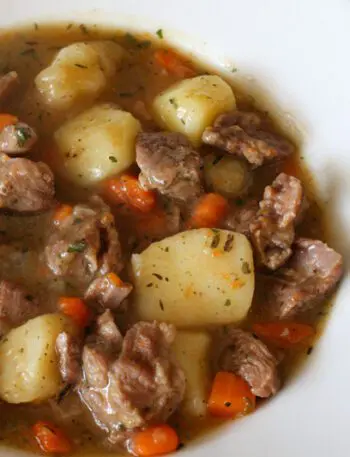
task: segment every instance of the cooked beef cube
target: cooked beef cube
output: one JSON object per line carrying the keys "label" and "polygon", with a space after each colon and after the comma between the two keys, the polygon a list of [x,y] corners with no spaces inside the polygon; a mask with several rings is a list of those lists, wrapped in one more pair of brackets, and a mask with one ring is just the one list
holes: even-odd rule
{"label": "cooked beef cube", "polygon": [[253,242],[261,258],[262,263],[272,270],[275,270],[285,263],[292,253],[291,246],[294,240],[295,234],[295,226],[300,220],[306,204],[301,182],[297,178],[281,173],[274,181],[271,186],[266,187],[264,193],[256,219],[251,223],[250,228]]}
{"label": "cooked beef cube", "polygon": [[156,133],[142,133],[138,134],[136,142],[136,161],[141,170],[139,178],[141,185],[147,189],[155,189],[164,195],[184,202],[197,197],[202,193],[201,178],[201,174],[202,160],[199,154],[192,146],[185,136],[179,133],[158,132]]}
{"label": "cooked beef cube", "polygon": [[97,347],[85,345],[83,355],[83,361],[84,379],[78,389],[81,398],[91,412],[97,424],[110,434],[117,434],[121,427],[131,429],[143,426],[149,423],[155,423],[164,422],[176,409],[182,400],[185,389],[185,379],[184,374],[173,358],[171,351],[171,345],[175,336],[175,327],[162,323],[154,323],[138,322],[126,333],[119,358],[114,359],[103,352]]}
{"label": "cooked beef cube", "polygon": [[250,225],[255,219],[257,215],[259,207],[257,200],[251,200],[240,206],[236,206],[238,205],[231,206],[228,214],[223,224],[223,228],[247,235],[245,236],[250,237]]}
{"label": "cooked beef cube", "polygon": [[28,320],[35,317],[39,314],[39,306],[37,300],[31,295],[21,286],[5,279],[0,282],[0,318],[1,328],[0,333],[1,335],[9,330],[13,327],[19,326],[23,324]]}
{"label": "cooked beef cube", "polygon": [[263,130],[263,122],[262,117],[255,113],[251,112],[234,111],[220,115],[215,121],[212,127],[205,128],[202,138],[203,142],[215,146],[241,158],[245,158],[254,168],[272,160],[285,158],[294,151],[293,145],[289,142],[275,133],[271,133]]}
{"label": "cooked beef cube", "polygon": [[65,219],[59,224],[53,227],[45,249],[45,255],[48,266],[56,276],[65,277],[74,282],[84,285],[90,283],[97,274],[103,275],[111,271],[119,271],[122,267],[121,249],[118,234],[116,230],[113,217],[108,206],[98,197],[93,197],[88,205],[81,204],[74,207],[72,214]]}
{"label": "cooked beef cube", "polygon": [[0,208],[6,209],[18,212],[30,213],[48,210],[53,205],[55,192],[53,173],[45,163],[32,161],[24,158],[9,158],[3,153],[0,158]]}
{"label": "cooked beef cube", "polygon": [[115,310],[119,308],[122,303],[131,292],[134,287],[130,284],[122,281],[113,273],[109,273],[109,274],[96,278],[89,286],[85,294],[85,299],[89,301],[97,301],[104,309],[109,308]]}
{"label": "cooked beef cube", "polygon": [[0,133],[0,152],[8,154],[22,154],[28,152],[33,146],[37,140],[37,135],[33,128],[32,129],[29,125],[22,122],[18,122],[17,124],[11,125],[6,126]]}
{"label": "cooked beef cube", "polygon": [[56,340],[56,351],[58,355],[59,361],[59,368],[61,375],[63,381],[68,384],[75,384],[79,380],[81,373],[81,350],[79,342],[70,334],[66,332],[61,332],[58,336]]}
{"label": "cooked beef cube", "polygon": [[104,348],[110,351],[116,352],[120,352],[122,346],[123,338],[115,322],[112,314],[110,310],[106,310],[103,314],[98,317],[96,321],[96,326],[95,333],[94,337],[96,338],[95,342],[98,344],[103,345]]}
{"label": "cooked beef cube", "polygon": [[244,379],[250,386],[252,391],[256,396],[265,398],[275,394],[279,388],[280,384],[277,370],[278,360],[269,350],[266,345],[250,333],[234,327],[227,327],[218,346],[218,353],[217,368],[221,371],[227,371],[235,373]]}
{"label": "cooked beef cube", "polygon": [[17,72],[13,71],[12,71],[0,76],[0,103],[4,101],[16,88],[19,84],[19,78]]}
{"label": "cooked beef cube", "polygon": [[335,287],[341,278],[343,271],[343,263],[342,256],[321,241],[303,238],[299,238],[293,246],[293,255],[284,268],[278,271],[269,284],[267,291],[267,298],[262,311],[267,317],[275,319],[291,319],[317,305],[320,301],[324,300]]}

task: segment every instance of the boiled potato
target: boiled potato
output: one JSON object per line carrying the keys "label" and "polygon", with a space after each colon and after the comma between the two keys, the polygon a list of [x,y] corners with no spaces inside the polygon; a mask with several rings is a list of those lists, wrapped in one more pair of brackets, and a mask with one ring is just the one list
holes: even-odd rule
{"label": "boiled potato", "polygon": [[157,96],[153,103],[153,108],[155,116],[160,124],[167,129],[185,134],[192,142],[196,146],[200,146],[202,134],[205,128],[211,125],[216,117],[221,113],[235,109],[236,105],[235,98],[232,89],[223,79],[218,76],[212,75],[205,75],[189,79],[184,80],[172,86]]}
{"label": "boiled potato", "polygon": [[224,230],[198,229],[181,233],[152,244],[143,253],[132,255],[132,271],[134,278],[134,307],[136,316],[142,320],[158,320],[172,323],[179,327],[203,326],[213,324],[219,325],[239,322],[245,317],[250,307],[254,290],[254,271],[252,250],[249,241],[244,235]]}
{"label": "boiled potato", "polygon": [[239,196],[246,192],[251,182],[251,176],[246,163],[229,156],[218,157],[212,154],[208,154],[204,160],[204,176],[206,184],[208,188],[229,198],[234,198]]}
{"label": "boiled potato", "polygon": [[64,176],[78,185],[89,186],[125,170],[135,161],[135,139],[137,134],[141,129],[140,123],[129,113],[121,110],[110,104],[102,104],[85,111],[76,117],[68,121],[56,131],[54,136],[61,159]]}
{"label": "boiled potato", "polygon": [[42,95],[45,102],[49,105],[57,109],[63,110],[71,108],[75,103],[86,100],[91,101],[97,98],[106,86],[108,81],[115,73],[122,58],[123,52],[122,48],[116,43],[109,41],[100,41],[102,42],[82,43],[84,42],[72,44],[59,51],[56,57],[50,66],[40,72],[35,79],[35,83],[37,88]]}
{"label": "boiled potato", "polygon": [[9,403],[22,403],[43,401],[57,394],[62,387],[62,382],[58,367],[58,361],[55,349],[56,338],[61,331],[75,332],[75,330],[71,321],[67,318],[59,314],[48,314],[31,319],[23,325],[10,331],[0,343],[0,398]]}
{"label": "boiled potato", "polygon": [[183,370],[186,378],[186,389],[184,399],[180,406],[179,412],[186,417],[191,416],[202,417],[206,415],[207,407],[207,401],[209,394],[211,377],[210,370],[210,361],[211,337],[208,332],[202,331],[178,331],[175,340],[173,344],[173,348],[176,359]]}

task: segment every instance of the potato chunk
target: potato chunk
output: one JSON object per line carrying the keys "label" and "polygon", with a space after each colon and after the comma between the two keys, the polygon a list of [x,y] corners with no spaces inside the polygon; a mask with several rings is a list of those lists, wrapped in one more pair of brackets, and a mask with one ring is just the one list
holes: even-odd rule
{"label": "potato chunk", "polygon": [[42,95],[47,104],[57,109],[63,110],[68,109],[78,102],[86,100],[91,101],[97,98],[107,85],[109,79],[114,76],[123,55],[123,49],[116,43],[109,41],[100,41],[102,42],[80,43],[74,43],[60,50],[51,65],[39,73],[35,80],[36,87]]}
{"label": "potato chunk", "polygon": [[62,387],[62,382],[58,367],[58,361],[55,349],[56,338],[61,331],[75,332],[72,322],[67,318],[59,314],[47,314],[32,319],[21,326],[10,331],[0,343],[0,397],[8,403],[22,403],[45,400],[57,394]]}
{"label": "potato chunk", "polygon": [[62,163],[63,175],[77,185],[89,186],[125,170],[135,161],[135,139],[137,134],[141,129],[140,123],[129,113],[121,110],[110,104],[102,104],[87,110],[76,117],[68,121],[55,132],[55,139]]}
{"label": "potato chunk", "polygon": [[181,414],[185,417],[191,416],[202,417],[206,415],[207,407],[207,401],[209,394],[211,377],[210,368],[210,357],[209,352],[211,348],[211,337],[208,332],[202,331],[180,331],[177,332],[176,338],[173,344],[173,348],[176,359],[186,375],[186,387],[185,396],[179,410]]}
{"label": "potato chunk", "polygon": [[182,82],[177,83],[158,95],[153,102],[153,107],[154,113],[158,121],[164,128],[185,134],[195,146],[201,145],[201,137],[205,128],[211,125],[214,120],[219,114],[235,109],[236,105],[235,98],[232,89],[223,79],[218,76],[212,75],[206,75],[180,81]]}
{"label": "potato chunk", "polygon": [[244,235],[224,230],[200,229],[181,233],[152,244],[143,253],[132,255],[132,270],[134,278],[134,306],[136,317],[142,320],[161,320],[181,327],[230,324],[238,322],[245,317],[250,307],[254,290],[254,271],[252,250],[249,241]]}

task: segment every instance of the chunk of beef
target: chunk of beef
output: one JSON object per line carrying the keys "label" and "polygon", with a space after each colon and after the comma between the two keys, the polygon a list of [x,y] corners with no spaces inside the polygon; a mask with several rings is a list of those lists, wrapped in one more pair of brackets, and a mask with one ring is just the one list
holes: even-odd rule
{"label": "chunk of beef", "polygon": [[257,215],[259,207],[257,200],[250,200],[241,206],[231,205],[229,212],[224,222],[223,227],[226,229],[241,233],[250,238],[250,225],[255,219]]}
{"label": "chunk of beef", "polygon": [[16,327],[22,325],[28,320],[35,317],[39,314],[39,305],[36,299],[26,291],[24,287],[7,280],[2,280],[0,283],[0,333],[1,335],[9,331],[12,327]]}
{"label": "chunk of beef", "polygon": [[186,201],[197,197],[202,193],[201,178],[201,174],[202,161],[200,155],[192,146],[185,136],[179,133],[161,132],[155,133],[141,133],[137,136],[136,145],[136,161],[141,170],[139,178],[141,184],[144,188],[157,190],[162,194],[180,201]]}
{"label": "chunk of beef", "polygon": [[13,71],[12,71],[0,76],[0,103],[2,103],[16,88],[19,84],[19,78],[17,72]]}
{"label": "chunk of beef", "polygon": [[58,225],[54,226],[48,240],[45,250],[45,255],[48,266],[56,276],[69,278],[70,281],[85,285],[91,282],[95,275],[103,275],[111,271],[119,271],[122,267],[122,257],[118,234],[115,228],[114,218],[109,209],[99,197],[93,197],[88,205],[81,204],[74,206],[72,214],[65,219]]}
{"label": "chunk of beef", "polygon": [[114,318],[110,310],[108,308],[103,314],[98,317],[96,321],[95,338],[95,344],[102,346],[104,350],[106,350],[110,352],[119,353],[122,346],[123,338],[116,324],[115,323]]}
{"label": "chunk of beef", "polygon": [[236,111],[220,115],[215,121],[212,127],[206,128],[202,136],[202,142],[215,146],[241,158],[245,158],[254,168],[272,160],[285,158],[293,152],[294,148],[292,144],[277,134],[262,130],[263,126],[263,121],[261,116],[256,113],[250,112]]}
{"label": "chunk of beef", "polygon": [[162,323],[154,323],[138,322],[126,334],[119,359],[112,358],[98,348],[86,345],[83,354],[83,361],[84,379],[78,390],[82,400],[92,413],[97,424],[110,434],[117,434],[121,427],[131,429],[143,426],[149,423],[164,422],[177,408],[183,397],[185,389],[185,379],[184,374],[172,357],[171,346],[175,336],[175,327]]}
{"label": "chunk of beef", "polygon": [[22,122],[18,122],[15,124],[9,125],[2,129],[0,133],[0,152],[2,152],[11,155],[22,154],[28,152],[33,146],[37,140],[37,135],[33,128],[32,129],[29,125]]}
{"label": "chunk of beef", "polygon": [[291,319],[315,306],[333,291],[342,276],[343,270],[343,263],[342,256],[321,241],[303,238],[299,238],[293,246],[293,255],[288,262],[285,267],[277,272],[267,290],[267,297],[263,311],[267,317],[275,319]]}
{"label": "chunk of beef", "polygon": [[59,361],[59,368],[61,375],[63,381],[68,384],[75,384],[79,380],[81,373],[81,350],[79,342],[70,334],[66,332],[61,332],[58,336],[56,340],[56,351],[58,355]]}
{"label": "chunk of beef", "polygon": [[6,209],[18,212],[31,213],[44,211],[49,209],[53,205],[55,192],[53,173],[45,163],[32,161],[24,158],[9,158],[3,154],[0,158],[0,208]]}
{"label": "chunk of beef", "polygon": [[237,328],[230,327],[226,329],[225,333],[222,337],[218,347],[218,353],[217,368],[222,371],[227,371],[232,372],[242,377],[250,386],[252,391],[256,396],[265,398],[275,394],[279,388],[280,384],[279,378],[277,370],[278,361],[274,355],[270,352],[266,345],[250,333]]}
{"label": "chunk of beef", "polygon": [[122,281],[113,273],[109,273],[109,274],[96,278],[89,286],[85,294],[85,299],[89,301],[95,301],[101,305],[103,309],[109,308],[115,310],[119,308],[122,303],[131,292],[134,287],[130,284]]}
{"label": "chunk of beef", "polygon": [[264,265],[273,270],[278,268],[285,263],[292,253],[291,246],[294,240],[295,234],[295,225],[300,221],[305,205],[305,199],[301,183],[297,178],[281,173],[274,181],[271,186],[267,186],[264,192],[263,199],[260,203],[260,208],[256,218],[250,225],[252,240],[259,254]]}

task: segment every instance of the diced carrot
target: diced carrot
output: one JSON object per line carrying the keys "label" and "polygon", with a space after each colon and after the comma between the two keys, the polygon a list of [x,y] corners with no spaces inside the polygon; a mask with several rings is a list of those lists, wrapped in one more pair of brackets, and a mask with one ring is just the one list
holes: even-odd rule
{"label": "diced carrot", "polygon": [[134,228],[136,233],[138,237],[158,238],[159,236],[162,237],[167,230],[167,217],[165,212],[158,208],[153,211],[149,213],[139,215],[134,221]]}
{"label": "diced carrot", "polygon": [[218,372],[215,377],[208,403],[208,411],[212,416],[221,417],[227,417],[234,418],[239,415],[243,415],[247,414],[255,409],[255,396],[251,391],[249,386],[241,377],[229,372]]}
{"label": "diced carrot", "polygon": [[67,436],[65,435],[63,431],[50,422],[39,421],[33,425],[32,429],[36,440],[39,446],[43,452],[50,454],[63,454],[70,453],[73,447],[71,442]]}
{"label": "diced carrot", "polygon": [[127,174],[121,175],[121,177],[107,181],[105,185],[107,198],[112,202],[117,203],[124,203],[142,212],[148,212],[155,208],[156,204],[156,194],[152,191],[145,190],[140,185],[137,177]]}
{"label": "diced carrot", "polygon": [[312,326],[305,324],[294,322],[285,322],[280,322],[258,323],[252,325],[253,332],[258,336],[280,347],[287,348],[302,343],[306,343],[310,337],[314,336],[315,332]]}
{"label": "diced carrot", "polygon": [[229,208],[227,200],[219,194],[210,193],[203,196],[199,201],[194,209],[192,216],[190,219],[189,224],[189,228],[213,228],[218,227],[227,213]]}
{"label": "diced carrot", "polygon": [[59,298],[58,302],[58,306],[61,312],[66,315],[72,318],[76,323],[80,327],[85,328],[89,323],[91,319],[91,311],[84,302],[84,301],[79,298],[75,297],[66,297],[64,296]]}
{"label": "diced carrot", "polygon": [[6,126],[15,124],[18,122],[18,118],[17,117],[10,114],[0,114],[0,131],[4,129]]}
{"label": "diced carrot", "polygon": [[166,424],[155,426],[151,426],[141,431],[134,434],[130,440],[129,449],[133,454],[139,457],[150,457],[165,454],[176,450],[179,445],[179,439],[175,430]]}
{"label": "diced carrot", "polygon": [[181,78],[188,78],[192,77],[196,75],[196,71],[183,61],[183,59],[179,55],[172,51],[163,49],[158,49],[160,50],[156,50],[154,56],[156,61],[161,67],[165,68],[168,72],[173,74]]}
{"label": "diced carrot", "polygon": [[53,217],[53,221],[55,225],[60,225],[63,221],[64,220],[72,214],[73,210],[72,206],[66,204],[62,204],[56,209]]}

